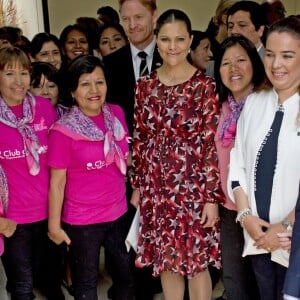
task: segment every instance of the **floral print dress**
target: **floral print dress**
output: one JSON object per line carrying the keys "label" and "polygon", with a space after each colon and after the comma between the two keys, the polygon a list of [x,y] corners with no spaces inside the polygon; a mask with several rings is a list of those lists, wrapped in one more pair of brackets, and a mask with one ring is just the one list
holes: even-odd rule
{"label": "floral print dress", "polygon": [[139,81],[136,88],[135,119],[135,127],[133,143],[133,165],[134,175],[132,179],[133,187],[140,189],[141,199],[140,206],[141,214],[137,256],[136,263],[138,267],[153,265],[153,275],[157,276],[162,272],[167,271],[191,278],[211,265],[220,268],[219,222],[212,228],[203,228],[200,222],[203,209],[205,203],[219,203],[223,201],[224,197],[221,191],[214,138],[219,114],[219,105],[215,93],[214,81],[198,70],[187,82],[173,86],[166,86],[160,82],[156,71]]}

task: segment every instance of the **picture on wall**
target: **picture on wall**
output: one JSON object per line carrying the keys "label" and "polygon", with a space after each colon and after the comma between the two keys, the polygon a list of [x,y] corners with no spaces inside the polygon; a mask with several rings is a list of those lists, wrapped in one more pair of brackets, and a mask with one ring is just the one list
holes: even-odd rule
{"label": "picture on wall", "polygon": [[48,18],[47,1],[43,0],[0,0],[0,27],[4,26],[8,26],[19,27],[27,38],[31,39],[36,33],[45,31],[45,25],[48,25]]}

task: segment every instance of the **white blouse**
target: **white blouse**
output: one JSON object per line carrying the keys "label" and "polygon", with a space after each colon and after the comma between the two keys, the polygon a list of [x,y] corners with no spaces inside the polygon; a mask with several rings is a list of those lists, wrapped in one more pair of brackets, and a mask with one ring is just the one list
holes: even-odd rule
{"label": "white blouse", "polygon": [[[245,105],[238,121],[236,141],[234,147],[231,152],[228,181],[228,190],[230,198],[234,201],[231,185],[231,181],[238,181],[246,194],[248,198],[248,203],[253,215],[258,216],[255,197],[255,177],[257,157],[262,143],[272,124],[276,112],[278,108],[278,96],[274,89],[251,94],[248,99]],[[300,175],[300,134],[300,127],[296,125],[296,120],[300,107],[300,97],[298,92],[283,102],[284,114],[278,140],[277,162],[274,175],[269,217],[271,225],[283,221],[294,208],[297,200]],[[256,254],[267,253],[264,249],[258,249],[253,245],[255,241],[250,237],[246,230],[244,232],[245,242],[243,256]],[[271,257],[272,260],[287,266],[288,262],[288,251],[279,249],[272,252]]]}

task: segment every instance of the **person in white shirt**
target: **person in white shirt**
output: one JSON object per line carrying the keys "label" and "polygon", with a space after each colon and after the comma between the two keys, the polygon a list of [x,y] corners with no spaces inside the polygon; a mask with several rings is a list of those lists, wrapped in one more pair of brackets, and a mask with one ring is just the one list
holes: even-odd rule
{"label": "person in white shirt", "polygon": [[228,189],[230,195],[236,203],[238,212],[237,218],[244,230],[245,242],[243,256],[250,255],[262,299],[267,300],[282,299],[282,291],[285,274],[288,263],[289,253],[281,247],[277,234],[289,229],[293,225],[295,216],[295,207],[298,194],[298,188],[300,177],[300,161],[299,157],[300,147],[300,113],[299,109],[300,63],[300,21],[295,17],[289,17],[271,26],[268,32],[266,42],[266,52],[264,63],[266,74],[272,86],[260,92],[250,95],[239,118],[235,145],[231,152]]}

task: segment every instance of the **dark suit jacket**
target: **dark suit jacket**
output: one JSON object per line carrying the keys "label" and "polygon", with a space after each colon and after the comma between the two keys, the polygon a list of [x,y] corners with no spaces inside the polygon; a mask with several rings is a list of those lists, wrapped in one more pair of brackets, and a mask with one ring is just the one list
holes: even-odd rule
{"label": "dark suit jacket", "polygon": [[288,295],[300,298],[300,184],[299,187],[299,192],[296,206],[295,221],[292,237],[292,243],[288,269],[286,274],[284,288],[284,293]]}
{"label": "dark suit jacket", "polygon": [[[107,100],[112,103],[120,105],[123,109],[125,113],[127,124],[130,132],[132,135],[133,129],[134,98],[134,92],[136,81],[135,82],[134,70],[132,60],[132,56],[130,46],[129,44],[114,52],[109,55],[104,57],[103,61],[105,66],[107,84],[108,86]],[[161,65],[161,59],[158,52],[155,47],[151,71],[155,69]]]}

